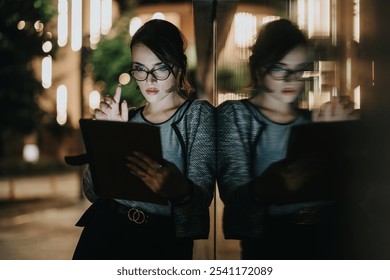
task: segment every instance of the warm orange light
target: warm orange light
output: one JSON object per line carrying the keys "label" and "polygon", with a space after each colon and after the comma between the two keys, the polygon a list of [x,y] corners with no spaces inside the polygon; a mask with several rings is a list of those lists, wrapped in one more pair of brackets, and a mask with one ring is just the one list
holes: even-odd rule
{"label": "warm orange light", "polygon": [[129,29],[129,33],[131,37],[133,36],[138,29],[142,26],[142,22],[141,18],[137,17],[135,17],[130,20]]}
{"label": "warm orange light", "polygon": [[26,25],[26,22],[22,20],[20,21],[19,21],[17,25],[17,29],[20,30],[24,29]]}
{"label": "warm orange light", "polygon": [[42,46],[42,50],[46,53],[49,53],[52,49],[52,43],[49,41],[45,41],[47,42],[44,42]]}
{"label": "warm orange light", "polygon": [[37,145],[35,144],[25,144],[23,148],[23,159],[28,162],[37,162],[39,159],[39,149]]}
{"label": "warm orange light", "polygon": [[122,73],[119,77],[119,83],[123,85],[127,85],[130,82],[131,78],[129,74],[127,73]]}
{"label": "warm orange light", "polygon": [[44,27],[44,24],[40,21],[39,20],[34,23],[34,27],[36,31],[36,32],[40,32],[43,31]]}
{"label": "warm orange light", "polygon": [[153,14],[152,19],[160,19],[165,20],[165,16],[164,14],[160,12],[157,12]]}
{"label": "warm orange light", "polygon": [[93,90],[89,95],[89,107],[93,110],[97,108],[99,108],[101,96],[99,92],[97,90]]}

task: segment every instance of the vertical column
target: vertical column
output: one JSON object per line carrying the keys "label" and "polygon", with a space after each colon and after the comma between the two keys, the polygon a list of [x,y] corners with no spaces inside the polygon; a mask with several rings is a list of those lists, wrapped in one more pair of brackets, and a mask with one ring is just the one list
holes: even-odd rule
{"label": "vertical column", "polygon": [[362,137],[367,139],[368,150],[367,163],[365,167],[366,171],[365,199],[363,203],[367,216],[368,224],[363,226],[368,226],[370,232],[363,241],[368,258],[390,258],[390,241],[388,237],[390,233],[390,207],[388,202],[390,198],[390,121],[390,91],[389,87],[390,67],[390,31],[388,23],[390,12],[390,2],[382,0],[360,0],[360,43],[359,56],[361,60],[362,100],[362,116],[367,125],[366,131],[362,131]]}

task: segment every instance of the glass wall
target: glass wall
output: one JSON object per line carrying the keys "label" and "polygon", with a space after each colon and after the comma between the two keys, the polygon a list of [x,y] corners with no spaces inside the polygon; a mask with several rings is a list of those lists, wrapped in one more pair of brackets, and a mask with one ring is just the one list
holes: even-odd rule
{"label": "glass wall", "polygon": [[[384,204],[373,206],[372,202],[375,196],[382,198],[390,181],[384,167],[389,161],[389,151],[388,144],[382,141],[371,140],[389,123],[390,103],[384,83],[389,72],[388,56],[388,33],[384,23],[390,7],[385,1],[351,0],[290,0],[268,1],[201,1],[193,0],[195,19],[195,35],[197,47],[198,79],[198,87],[201,91],[201,97],[209,100],[217,106],[225,101],[250,97],[248,62],[251,47],[258,31],[267,22],[281,18],[287,18],[296,23],[308,38],[313,48],[314,67],[311,80],[305,83],[305,89],[299,98],[298,107],[310,110],[317,109],[335,97],[346,97],[353,101],[355,108],[366,128],[358,141],[365,139],[364,148],[366,155],[371,154],[364,159],[371,162],[364,166],[359,166],[365,172],[350,178],[345,188],[356,187],[357,191],[348,193],[346,211],[356,211],[357,215],[350,215],[351,220],[345,238],[349,239],[349,234],[357,233],[346,249],[346,258],[371,258],[389,256],[390,250],[377,248],[379,242],[387,240],[382,232],[389,233],[388,223],[367,217],[380,209],[389,209]],[[240,259],[240,245],[238,240],[225,240],[222,231],[223,204],[217,190],[215,202],[215,231],[214,254],[216,259]],[[389,132],[384,132],[384,139],[389,139]],[[360,206],[367,202],[365,210]],[[359,227],[366,230],[356,231]],[[378,147],[371,151],[371,146]],[[209,38],[212,31],[213,38]]]}

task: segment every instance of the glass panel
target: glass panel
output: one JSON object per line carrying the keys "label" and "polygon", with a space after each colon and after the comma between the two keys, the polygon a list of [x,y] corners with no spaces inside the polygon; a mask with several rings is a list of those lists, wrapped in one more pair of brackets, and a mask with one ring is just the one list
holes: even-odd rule
{"label": "glass panel", "polygon": [[[364,65],[365,73],[359,71],[359,66],[363,66],[359,52],[362,48],[363,29],[373,31],[370,25],[363,27],[362,18],[368,19],[375,12],[371,10],[363,15],[362,2],[368,7],[368,1],[358,0],[343,1],[331,0],[283,0],[279,1],[217,1],[216,20],[216,45],[214,50],[216,59],[216,73],[214,97],[217,106],[227,100],[236,100],[251,97],[251,82],[248,64],[251,53],[251,47],[258,32],[265,23],[280,18],[287,18],[297,24],[309,40],[312,47],[313,66],[310,73],[311,77],[304,85],[304,89],[297,102],[299,108],[311,110],[317,109],[336,97],[349,98],[354,102],[354,109],[360,109],[364,107],[364,94],[368,87],[363,87],[364,78],[374,82],[374,77],[377,61],[369,61]],[[226,240],[222,231],[224,206],[217,191],[216,200],[216,259],[240,259],[240,244],[238,240]],[[357,178],[348,178],[351,182],[355,182]],[[373,108],[376,101],[371,100]],[[325,149],[326,145],[320,147]]]}

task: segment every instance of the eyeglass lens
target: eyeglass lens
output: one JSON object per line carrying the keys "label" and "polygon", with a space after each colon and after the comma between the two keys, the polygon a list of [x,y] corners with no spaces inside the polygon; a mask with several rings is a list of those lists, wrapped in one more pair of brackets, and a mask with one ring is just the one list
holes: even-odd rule
{"label": "eyeglass lens", "polygon": [[278,80],[295,79],[302,79],[303,75],[305,71],[306,70],[302,69],[293,70],[275,67],[270,69],[270,73],[273,78]]}
{"label": "eyeglass lens", "polygon": [[168,67],[167,66],[163,66],[158,68],[150,70],[150,71],[143,69],[137,69],[139,68],[132,69],[129,71],[131,76],[138,81],[143,81],[147,79],[149,74],[151,74],[153,78],[157,79],[158,80],[164,80],[168,78],[170,74],[170,71]]}

